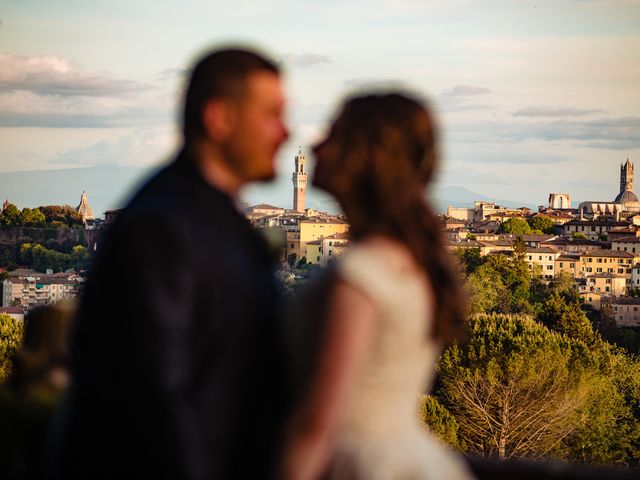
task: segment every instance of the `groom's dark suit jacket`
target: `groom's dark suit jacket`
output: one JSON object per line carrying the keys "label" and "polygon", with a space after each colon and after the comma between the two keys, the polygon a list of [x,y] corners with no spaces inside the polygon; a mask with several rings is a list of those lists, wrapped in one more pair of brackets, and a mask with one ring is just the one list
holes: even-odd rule
{"label": "groom's dark suit jacket", "polygon": [[124,477],[182,479],[268,478],[274,475],[280,447],[280,436],[288,402],[281,327],[277,319],[277,294],[272,261],[264,243],[236,209],[232,199],[206,184],[188,154],[184,152],[143,186],[108,231],[98,250],[81,302],[72,337],[72,385],[62,407],[53,436],[53,476],[57,478],[120,478]]}

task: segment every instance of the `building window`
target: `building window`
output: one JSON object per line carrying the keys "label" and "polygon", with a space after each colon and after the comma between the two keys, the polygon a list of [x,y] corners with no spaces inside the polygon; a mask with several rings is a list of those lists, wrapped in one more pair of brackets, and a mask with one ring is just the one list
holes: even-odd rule
{"label": "building window", "polygon": [[602,273],[602,268],[597,268],[596,271],[598,273]]}

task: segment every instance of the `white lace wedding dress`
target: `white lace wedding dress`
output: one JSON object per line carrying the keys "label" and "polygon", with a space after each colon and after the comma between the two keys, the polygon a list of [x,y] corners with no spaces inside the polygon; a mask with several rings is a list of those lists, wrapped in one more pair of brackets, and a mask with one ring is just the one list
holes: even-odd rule
{"label": "white lace wedding dress", "polygon": [[426,430],[419,418],[419,401],[422,394],[431,383],[440,349],[429,334],[432,301],[431,292],[425,274],[416,268],[408,251],[401,245],[385,240],[356,244],[338,260],[338,276],[364,293],[373,301],[379,316],[372,352],[351,391],[338,430],[335,456],[329,477],[334,480],[351,479],[384,480],[443,479],[464,480],[473,478],[461,458]]}

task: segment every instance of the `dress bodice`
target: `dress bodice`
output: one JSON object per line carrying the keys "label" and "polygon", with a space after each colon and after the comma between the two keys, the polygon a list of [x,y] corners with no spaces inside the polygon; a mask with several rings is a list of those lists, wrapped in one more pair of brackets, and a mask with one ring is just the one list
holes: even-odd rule
{"label": "dress bodice", "polygon": [[[345,420],[353,428],[382,429],[405,428],[407,422],[416,423],[417,403],[421,394],[430,386],[439,352],[438,344],[429,336],[432,325],[432,296],[426,275],[415,264],[408,250],[399,244],[384,241],[380,242],[357,244],[339,260],[338,274],[345,281],[365,294],[373,302],[377,315],[376,333],[370,353],[351,392]],[[370,414],[374,411],[388,413],[382,416]]]}
{"label": "dress bodice", "polygon": [[353,384],[342,412],[336,439],[336,450],[329,477],[333,480],[364,478],[372,480],[411,479],[435,479],[468,480],[472,478],[460,456],[455,454],[427,431],[417,415],[420,397],[431,385],[440,348],[429,332],[433,327],[433,296],[427,277],[415,263],[406,247],[390,241],[357,243],[338,260],[338,274],[342,281],[359,290],[371,300],[377,313],[373,344]]}

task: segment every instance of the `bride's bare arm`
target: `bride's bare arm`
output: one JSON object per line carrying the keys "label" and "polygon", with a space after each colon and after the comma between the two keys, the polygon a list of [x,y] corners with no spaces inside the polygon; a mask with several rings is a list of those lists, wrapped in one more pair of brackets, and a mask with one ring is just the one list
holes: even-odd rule
{"label": "bride's bare arm", "polygon": [[315,377],[312,381],[308,396],[294,416],[290,433],[289,443],[284,462],[284,477],[289,480],[310,480],[318,478],[325,470],[330,459],[332,447],[332,435],[347,397],[348,392],[370,348],[376,325],[376,313],[372,301],[361,291],[342,280],[336,285],[330,300],[327,329]]}

